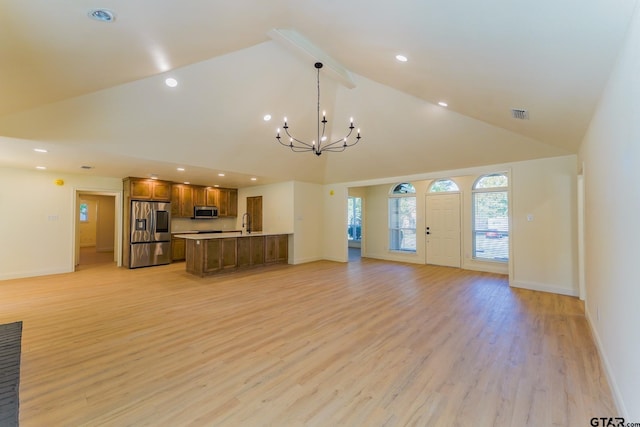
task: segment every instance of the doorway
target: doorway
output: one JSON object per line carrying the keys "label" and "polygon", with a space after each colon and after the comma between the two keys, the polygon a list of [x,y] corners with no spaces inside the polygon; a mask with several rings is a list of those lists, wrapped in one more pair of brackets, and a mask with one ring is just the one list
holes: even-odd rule
{"label": "doorway", "polygon": [[461,258],[460,193],[447,192],[447,193],[426,194],[426,214],[425,231],[426,263],[429,264],[461,268]]}
{"label": "doorway", "polygon": [[102,265],[113,264],[120,265],[121,249],[119,236],[121,232],[120,217],[121,208],[120,195],[115,193],[88,191],[76,191],[74,231],[75,242],[74,259],[74,270]]}

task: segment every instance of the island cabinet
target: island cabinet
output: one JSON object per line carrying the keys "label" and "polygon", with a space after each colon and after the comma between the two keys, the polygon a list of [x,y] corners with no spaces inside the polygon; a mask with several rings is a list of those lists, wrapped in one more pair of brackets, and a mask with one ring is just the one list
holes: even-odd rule
{"label": "island cabinet", "polygon": [[288,235],[269,235],[265,237],[265,253],[264,255],[266,264],[282,262],[286,262],[288,258]]}
{"label": "island cabinet", "polygon": [[123,180],[124,189],[127,196],[132,200],[166,201],[167,202],[171,201],[171,192],[172,182],[157,180],[140,178],[128,177]]}
{"label": "island cabinet", "polygon": [[248,235],[234,236],[229,233],[222,236],[208,235],[204,238],[194,234],[177,237],[186,240],[186,272],[200,276],[204,276],[251,267],[257,267],[277,263],[288,263],[288,235],[271,234],[263,235]]}
{"label": "island cabinet", "polygon": [[228,269],[236,268],[237,264],[237,238],[221,238],[218,239],[188,240],[186,244],[186,271],[190,273],[202,276],[221,272]]}
{"label": "island cabinet", "polygon": [[256,265],[261,265],[265,263],[264,259],[265,247],[265,236],[250,236],[244,238],[238,239],[237,249],[238,265],[239,268],[244,267],[248,267]]}

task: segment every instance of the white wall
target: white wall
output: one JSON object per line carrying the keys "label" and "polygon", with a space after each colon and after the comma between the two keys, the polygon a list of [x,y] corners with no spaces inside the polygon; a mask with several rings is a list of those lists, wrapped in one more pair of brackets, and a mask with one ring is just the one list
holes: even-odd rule
{"label": "white wall", "polygon": [[585,188],[586,310],[603,357],[618,406],[627,421],[640,421],[640,342],[638,331],[640,323],[640,276],[638,243],[640,239],[640,140],[640,22],[640,8],[635,13],[627,40],[580,149],[581,159],[584,163]]}
{"label": "white wall", "polygon": [[[122,180],[115,178],[106,178],[67,174],[57,174],[41,171],[6,168],[0,168],[0,181],[4,183],[0,188],[0,210],[2,217],[0,224],[0,233],[3,243],[0,247],[0,279],[6,279],[69,272],[73,271],[75,258],[74,249],[75,193],[77,188],[98,190],[122,193]],[[63,186],[54,183],[57,179],[65,180]]]}
{"label": "white wall", "polygon": [[236,222],[236,226],[239,231],[242,227],[242,216],[246,211],[246,201],[247,197],[251,197],[262,196],[263,220],[263,232],[289,233],[293,233],[294,229],[294,183],[292,181],[277,184],[242,188],[238,189],[238,216]]}
{"label": "white wall", "polygon": [[323,186],[323,200],[324,204],[323,209],[325,219],[323,233],[323,258],[329,260],[340,262],[348,262],[347,228],[348,187],[343,184],[332,184]]}
{"label": "white wall", "polygon": [[323,186],[309,183],[294,182],[294,204],[295,220],[293,240],[294,251],[293,258],[289,263],[296,264],[318,260],[322,259],[324,222],[323,207]]}
{"label": "white wall", "polygon": [[[565,156],[554,158],[515,163],[512,168],[512,235],[513,275],[510,282],[514,286],[575,296],[579,296],[578,275],[577,225],[577,190],[576,186],[577,170],[577,156]],[[532,215],[532,221],[528,221],[527,215]]]}

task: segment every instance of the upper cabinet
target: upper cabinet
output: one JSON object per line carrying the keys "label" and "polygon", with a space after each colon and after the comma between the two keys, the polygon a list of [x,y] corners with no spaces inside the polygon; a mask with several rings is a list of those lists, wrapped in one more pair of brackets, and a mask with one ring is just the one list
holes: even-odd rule
{"label": "upper cabinet", "polygon": [[237,189],[225,189],[219,188],[219,202],[218,206],[219,210],[219,216],[224,217],[233,217],[237,216],[237,212],[238,196]]}
{"label": "upper cabinet", "polygon": [[193,216],[194,199],[193,196],[194,191],[190,185],[180,184],[172,184],[171,209],[171,213],[174,218],[184,217],[188,218]]}
{"label": "upper cabinet", "polygon": [[193,217],[193,210],[194,206],[214,206],[218,207],[218,217],[233,217],[237,216],[237,189],[227,189],[179,184],[173,184],[171,194],[172,208],[172,216],[175,218],[189,218]]}
{"label": "upper cabinet", "polygon": [[128,189],[128,195],[131,200],[171,201],[171,196],[172,182],[140,178],[130,178],[132,177],[123,179],[123,185],[126,193]]}

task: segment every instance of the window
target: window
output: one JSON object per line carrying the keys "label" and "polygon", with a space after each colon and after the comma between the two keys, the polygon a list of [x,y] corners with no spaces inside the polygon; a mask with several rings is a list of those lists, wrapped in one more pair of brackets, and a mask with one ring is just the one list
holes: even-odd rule
{"label": "window", "polygon": [[489,174],[477,179],[473,188],[473,257],[477,259],[506,262],[509,258],[509,232],[508,209],[508,177],[504,174]]}
{"label": "window", "polygon": [[394,186],[389,197],[389,246],[390,250],[399,251],[416,252],[416,202],[415,189],[413,185],[409,183],[401,183]]}
{"label": "window", "polygon": [[80,203],[80,205],[79,218],[81,222],[86,222],[89,220],[88,215],[88,204],[86,203]]}
{"label": "window", "polygon": [[438,179],[432,183],[430,187],[429,192],[454,192],[459,191],[459,187],[457,185],[453,180],[449,179]]}
{"label": "window", "polygon": [[347,230],[348,240],[355,241],[361,241],[362,212],[362,199],[358,197],[348,197],[348,228]]}

